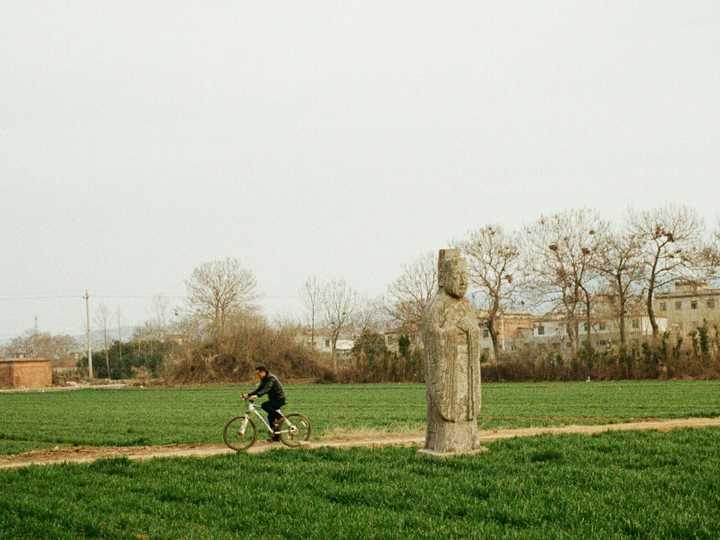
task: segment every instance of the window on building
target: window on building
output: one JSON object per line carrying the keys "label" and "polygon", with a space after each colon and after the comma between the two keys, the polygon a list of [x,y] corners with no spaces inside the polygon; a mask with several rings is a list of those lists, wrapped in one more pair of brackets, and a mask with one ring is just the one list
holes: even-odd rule
{"label": "window on building", "polygon": [[691,301],[691,308],[692,310],[696,310],[698,307],[698,302],[696,301]]}
{"label": "window on building", "polygon": [[482,334],[484,338],[488,338],[489,336],[489,329],[487,328],[483,328]]}
{"label": "window on building", "polygon": [[330,339],[325,339],[325,347],[330,347]]}
{"label": "window on building", "polygon": [[660,302],[659,307],[660,305],[660,311],[667,311],[667,303],[665,302]]}
{"label": "window on building", "polygon": [[588,325],[587,323],[583,323],[583,331],[587,332],[588,330]]}
{"label": "window on building", "polygon": [[638,319],[633,319],[632,322],[632,328],[635,329],[639,329],[640,327],[640,320]]}
{"label": "window on building", "polygon": [[707,307],[710,309],[714,309],[715,307],[715,301],[714,299],[711,299],[707,300]]}
{"label": "window on building", "polygon": [[605,322],[600,322],[599,325],[599,330],[601,331],[605,331],[607,328],[607,323]]}
{"label": "window on building", "polygon": [[677,310],[681,310],[682,308],[682,301],[676,301],[675,304],[675,309]]}
{"label": "window on building", "polygon": [[544,335],[545,333],[545,329],[544,325],[538,325],[537,330],[537,334],[540,335]]}

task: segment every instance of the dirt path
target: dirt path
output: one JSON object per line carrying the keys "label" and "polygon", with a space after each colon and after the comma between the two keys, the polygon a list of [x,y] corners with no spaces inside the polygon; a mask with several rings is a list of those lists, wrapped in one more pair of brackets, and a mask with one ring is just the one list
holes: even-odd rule
{"label": "dirt path", "polygon": [[[172,457],[207,457],[234,453],[224,445],[194,444],[181,445],[120,447],[91,447],[61,448],[50,451],[34,451],[11,456],[0,456],[0,469],[11,469],[34,465],[47,465],[65,463],[88,463],[104,458],[125,457],[135,460]],[[599,425],[528,428],[493,430],[483,432],[480,439],[484,444],[498,440],[519,437],[528,437],[546,434],[593,434],[611,431],[653,430],[664,431],[681,428],[720,427],[720,418],[688,418],[682,419],[637,422]],[[413,434],[379,434],[370,438],[366,436],[354,438],[351,434],[342,438],[315,441],[305,446],[310,449],[327,448],[378,447],[393,446],[417,446],[423,444],[423,436],[420,432]],[[286,448],[278,444],[273,445],[263,442],[259,442],[248,451],[252,454],[259,453],[275,448]]]}

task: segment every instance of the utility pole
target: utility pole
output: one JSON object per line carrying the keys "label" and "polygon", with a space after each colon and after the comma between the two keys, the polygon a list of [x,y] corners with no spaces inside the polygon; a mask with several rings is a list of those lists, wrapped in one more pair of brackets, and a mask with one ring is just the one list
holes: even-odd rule
{"label": "utility pole", "polygon": [[89,300],[90,297],[88,291],[86,289],[84,298],[86,305],[86,334],[87,348],[88,360],[89,378],[93,380],[92,350],[91,331],[90,313]]}
{"label": "utility pole", "polygon": [[120,365],[122,365],[122,342],[121,319],[121,311],[120,307],[117,307],[116,316],[117,316],[118,332],[118,353]]}
{"label": "utility pole", "polygon": [[107,374],[107,379],[110,380],[111,379],[110,370],[109,354],[110,350],[109,341],[109,331],[108,327],[109,323],[109,311],[104,313],[103,314],[103,322],[104,338],[105,354]]}

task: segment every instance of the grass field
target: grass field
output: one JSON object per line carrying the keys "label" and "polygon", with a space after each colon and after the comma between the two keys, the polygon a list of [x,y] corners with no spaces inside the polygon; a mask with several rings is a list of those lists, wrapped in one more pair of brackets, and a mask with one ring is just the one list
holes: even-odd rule
{"label": "grass field", "polygon": [[[243,409],[239,396],[244,387],[219,387],[129,389],[117,390],[83,390],[67,392],[0,393],[0,455],[59,445],[122,446],[181,443],[221,443],[223,422]],[[675,382],[550,383],[546,384],[484,384],[481,425],[485,428],[608,423],[650,418],[675,418],[696,416],[720,416],[720,382],[716,381]],[[299,410],[311,417],[316,437],[340,431],[379,430],[394,432],[422,430],[425,416],[424,385],[395,385],[300,385],[287,387],[290,402],[285,411]]]}
{"label": "grass field", "polygon": [[259,537],[272,538],[674,538],[716,539],[720,533],[720,429],[702,429],[661,432],[608,433],[596,436],[568,436],[510,440],[493,443],[485,455],[440,462],[416,457],[414,449],[380,449],[275,451],[260,455],[237,455],[205,459],[170,459],[139,463],[122,459],[102,461],[93,464],[38,467],[0,472],[0,538],[215,538]]}

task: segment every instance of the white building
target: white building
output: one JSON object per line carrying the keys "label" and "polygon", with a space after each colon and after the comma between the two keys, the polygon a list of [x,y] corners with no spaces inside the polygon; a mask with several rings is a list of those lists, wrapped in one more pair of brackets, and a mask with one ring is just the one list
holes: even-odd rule
{"label": "white building", "polygon": [[[560,316],[538,317],[533,325],[532,333],[527,335],[525,339],[526,343],[530,343],[551,345],[555,348],[571,347],[572,343],[568,334],[566,320]],[[594,318],[590,324],[590,335],[594,346],[609,346],[615,343],[619,343],[620,323],[617,318]],[[652,326],[647,315],[635,313],[627,316],[625,320],[625,329],[627,342],[637,344],[643,338],[652,336]],[[579,341],[583,344],[588,332],[588,323],[579,319],[578,323]],[[655,319],[661,332],[667,331],[668,326],[667,318],[659,317]]]}
{"label": "white building", "polygon": [[[332,353],[332,339],[326,331],[318,330],[313,337],[309,331],[305,331],[302,335],[298,336],[298,341],[302,342],[308,347],[313,346],[314,350],[324,353]],[[355,341],[352,336],[342,335],[338,339],[336,345],[336,354],[349,354],[354,347]]]}

